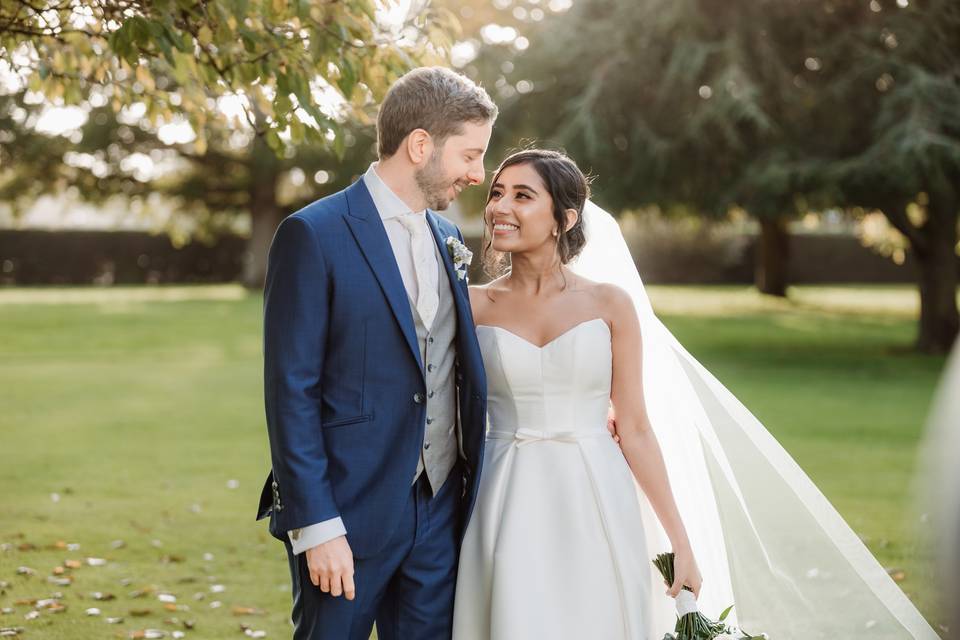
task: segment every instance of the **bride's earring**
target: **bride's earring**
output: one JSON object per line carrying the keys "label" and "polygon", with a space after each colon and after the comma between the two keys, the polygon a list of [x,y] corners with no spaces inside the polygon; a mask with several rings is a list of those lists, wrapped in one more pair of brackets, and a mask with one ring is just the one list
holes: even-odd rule
{"label": "bride's earring", "polygon": [[558,237],[559,235],[559,231],[556,229],[554,229],[552,233],[553,237]]}

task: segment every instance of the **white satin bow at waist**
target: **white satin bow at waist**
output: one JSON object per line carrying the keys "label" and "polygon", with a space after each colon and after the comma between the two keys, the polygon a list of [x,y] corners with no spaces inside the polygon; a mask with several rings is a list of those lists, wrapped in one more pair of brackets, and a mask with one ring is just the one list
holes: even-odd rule
{"label": "white satin bow at waist", "polygon": [[548,441],[570,443],[575,443],[585,439],[604,437],[611,437],[608,431],[604,429],[587,429],[580,431],[548,431],[525,428],[519,428],[515,430],[490,430],[487,434],[487,439],[504,440],[514,440],[517,447],[535,442]]}

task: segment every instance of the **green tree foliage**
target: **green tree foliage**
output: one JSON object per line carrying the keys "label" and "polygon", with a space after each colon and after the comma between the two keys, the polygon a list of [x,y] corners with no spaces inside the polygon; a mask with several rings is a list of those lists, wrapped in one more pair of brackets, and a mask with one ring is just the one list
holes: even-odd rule
{"label": "green tree foliage", "polygon": [[[91,199],[119,193],[135,196],[158,190],[201,212],[249,212],[252,222],[251,247],[246,283],[256,287],[262,283],[266,250],[276,225],[286,212],[277,196],[286,177],[312,176],[321,169],[334,177],[308,195],[342,185],[370,159],[370,130],[377,102],[391,82],[414,65],[442,61],[457,25],[448,14],[417,3],[410,16],[390,19],[373,0],[322,2],[267,0],[176,0],[109,2],[91,0],[51,3],[14,0],[0,4],[0,61],[9,80],[0,109],[4,127],[0,135],[0,198],[21,204],[52,190],[74,185]],[[51,137],[35,130],[38,112],[47,106],[76,105],[89,116],[81,136]],[[133,152],[169,162],[177,171],[145,178],[126,168]],[[170,125],[188,125],[189,136],[170,136]]]}
{"label": "green tree foliage", "polygon": [[960,327],[956,298],[958,282],[958,221],[960,217],[960,4],[949,0],[875,1],[842,15],[835,13],[825,16],[826,27],[815,44],[824,54],[825,72],[810,78],[813,112],[819,114],[819,127],[811,130],[807,142],[809,157],[808,179],[823,203],[882,211],[892,226],[904,235],[917,262],[921,309],[917,344],[920,350],[943,353],[951,348]]}
{"label": "green tree foliage", "polygon": [[[666,210],[681,209],[723,215],[733,204],[744,208],[777,231],[774,241],[782,236],[782,218],[797,212],[796,194],[783,186],[794,181],[783,167],[782,140],[789,134],[780,127],[777,94],[789,88],[792,72],[783,57],[783,42],[757,26],[763,22],[770,3],[728,3],[706,0],[599,0],[574,4],[569,12],[554,17],[531,35],[530,53],[515,61],[513,81],[531,83],[533,91],[516,96],[517,110],[504,105],[504,120],[523,135],[544,138],[564,148],[598,175],[604,203],[613,208],[657,205]],[[767,265],[761,274],[778,269],[777,280],[761,288],[770,293],[785,293],[783,254],[772,252],[781,261]],[[768,173],[768,181],[750,181],[752,167],[775,158],[781,170]]]}
{"label": "green tree foliage", "polygon": [[920,268],[921,317],[918,346],[927,351],[945,351],[957,335],[957,216],[960,209],[960,5],[950,0],[817,0],[734,2],[711,0],[595,0],[577,4],[528,33],[531,43],[528,53],[509,61],[500,49],[485,50],[485,72],[496,78],[510,61],[509,82],[524,92],[503,100],[497,140],[528,136],[561,146],[597,175],[601,201],[614,209],[650,205],[718,216],[737,206],[756,218],[762,225],[757,284],[768,293],[785,294],[786,220],[811,206],[879,208],[909,240]]}

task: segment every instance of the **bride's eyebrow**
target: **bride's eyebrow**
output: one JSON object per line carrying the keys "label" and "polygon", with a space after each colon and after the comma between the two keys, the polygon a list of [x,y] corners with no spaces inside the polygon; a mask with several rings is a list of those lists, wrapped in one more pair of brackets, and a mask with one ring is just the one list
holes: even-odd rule
{"label": "bride's eyebrow", "polygon": [[[527,185],[523,184],[512,185],[512,189],[516,191],[523,190],[529,191],[535,195],[539,195],[537,191],[533,188]],[[505,189],[503,183],[499,182],[495,182],[490,189],[494,188]]]}

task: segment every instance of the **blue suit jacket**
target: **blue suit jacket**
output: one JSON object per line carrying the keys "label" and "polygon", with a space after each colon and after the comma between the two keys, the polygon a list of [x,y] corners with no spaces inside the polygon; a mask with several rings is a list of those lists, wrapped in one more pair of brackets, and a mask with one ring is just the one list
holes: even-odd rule
{"label": "blue suit jacket", "polygon": [[[319,200],[286,218],[279,226],[270,249],[264,301],[264,362],[265,406],[273,468],[261,495],[258,519],[271,515],[270,532],[285,541],[287,531],[341,516],[354,554],[366,558],[383,548],[397,525],[416,470],[425,431],[425,382],[411,308],[384,225],[362,179],[343,191]],[[427,219],[438,244],[455,299],[458,327],[456,341],[458,398],[467,476],[463,500],[465,525],[476,496],[485,438],[486,383],[465,281],[458,280],[445,241],[450,236],[463,240],[455,224],[428,210]]]}

